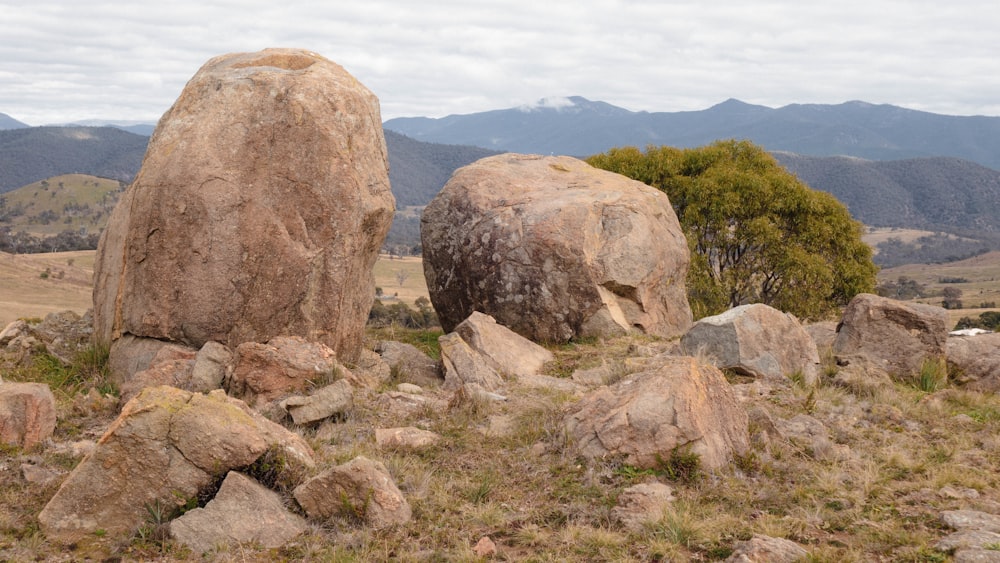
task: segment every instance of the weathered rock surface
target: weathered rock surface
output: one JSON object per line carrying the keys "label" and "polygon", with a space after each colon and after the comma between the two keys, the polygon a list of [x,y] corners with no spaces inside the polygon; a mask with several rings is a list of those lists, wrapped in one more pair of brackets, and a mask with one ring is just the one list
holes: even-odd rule
{"label": "weathered rock surface", "polygon": [[233,370],[225,385],[229,393],[254,404],[258,404],[276,399],[286,394],[303,392],[312,384],[334,381],[338,370],[342,369],[333,350],[318,342],[309,342],[300,337],[276,337],[265,343],[245,342],[236,347]]}
{"label": "weathered rock surface", "polygon": [[794,563],[802,560],[808,556],[808,552],[800,545],[792,541],[758,534],[754,534],[750,540],[738,542],[731,556],[726,559],[726,563]]}
{"label": "weathered rock surface", "polygon": [[376,347],[376,351],[389,366],[397,372],[400,381],[425,386],[440,384],[442,380],[441,367],[439,362],[434,360],[414,346],[406,343],[391,341],[380,341]]}
{"label": "weathered rock surface", "polygon": [[345,414],[352,408],[354,394],[352,386],[345,380],[341,380],[326,386],[307,396],[293,396],[282,400],[280,404],[291,416],[295,424],[302,425],[320,421],[333,416]]}
{"label": "weathered rock surface", "polygon": [[823,321],[805,324],[803,327],[812,338],[821,356],[826,352],[830,352],[837,335],[837,327],[838,323],[834,321]]}
{"label": "weathered rock surface", "polygon": [[52,436],[56,425],[55,399],[48,385],[40,383],[0,382],[0,443],[17,446],[26,449],[31,449]]}
{"label": "weathered rock surface", "polygon": [[195,357],[195,362],[191,373],[189,390],[197,392],[206,392],[221,388],[225,377],[227,367],[232,362],[233,354],[227,347],[217,342],[209,341],[204,344]]}
{"label": "weathered rock surface", "polygon": [[126,405],[90,454],[73,471],[38,516],[42,529],[48,538],[62,542],[73,542],[102,529],[113,536],[132,532],[147,519],[146,507],[158,504],[167,508],[182,504],[212,483],[216,476],[249,465],[270,449],[279,450],[289,463],[312,467],[312,450],[300,437],[265,419],[238,400],[227,397],[221,390],[204,396],[164,386],[146,389]]}
{"label": "weathered rock surface", "polygon": [[573,406],[565,420],[566,432],[581,455],[593,458],[617,454],[624,455],[628,463],[641,467],[655,467],[658,459],[668,459],[675,448],[698,454],[702,465],[708,468],[718,468],[728,463],[734,454],[743,454],[749,446],[747,413],[735,397],[728,383],[716,367],[700,364],[692,357],[663,357],[659,365],[649,370],[631,375],[615,384],[590,393]]}
{"label": "weathered rock surface", "polygon": [[645,524],[659,520],[663,515],[665,509],[674,501],[672,487],[662,483],[641,483],[625,489],[619,496],[617,505],[612,510],[612,517],[623,524],[626,528],[636,531],[642,530]]}
{"label": "weathered rock surface", "polygon": [[432,302],[446,333],[477,310],[494,317],[499,323],[532,340],[562,342],[576,336],[618,335],[635,330],[666,337],[678,336],[692,323],[684,284],[690,253],[668,198],[658,190],[616,174],[594,168],[574,158],[505,154],[486,158],[458,170],[423,212],[421,230],[425,275]]}
{"label": "weathered rock surface", "polygon": [[120,399],[122,404],[132,399],[145,388],[165,385],[190,391],[191,376],[195,365],[196,351],[171,345],[167,345],[159,348],[149,363],[149,367],[136,373],[120,385]]}
{"label": "weathered rock surface", "polygon": [[209,60],[187,84],[181,95],[160,121],[150,141],[142,168],[114,211],[99,244],[95,268],[95,335],[108,343],[127,335],[182,343],[195,349],[212,340],[234,348],[244,342],[266,342],[279,335],[297,335],[329,345],[345,363],[355,360],[360,350],[365,322],[374,297],[373,265],[392,218],[394,205],[388,178],[388,163],[377,98],[342,67],[308,50],[268,49],[260,52],[223,55]]}
{"label": "weathered rock surface", "polygon": [[191,510],[169,523],[169,534],[180,543],[187,546],[197,555],[219,546],[253,543],[268,548],[279,548],[307,530],[308,526],[304,519],[286,510],[280,498],[277,494],[241,473],[233,471],[228,473],[215,497],[205,507]]}
{"label": "weathered rock surface", "polygon": [[736,307],[718,315],[703,318],[696,322],[681,339],[682,351],[688,355],[695,355],[701,352],[707,354],[720,369],[732,369],[750,376],[768,378],[783,378],[799,372],[808,383],[816,380],[820,360],[815,343],[795,317],[763,304],[752,304]]}
{"label": "weathered rock surface", "polygon": [[401,427],[397,428],[375,429],[375,440],[377,445],[381,447],[407,449],[420,449],[435,445],[441,440],[441,436],[433,432],[413,427]]}
{"label": "weathered rock surface", "polygon": [[942,521],[948,526],[957,530],[972,529],[1000,533],[1000,516],[980,511],[972,510],[951,510],[942,512],[941,517]]}
{"label": "weathered rock surface", "polygon": [[495,391],[503,385],[504,379],[502,375],[494,369],[486,359],[476,351],[457,333],[449,333],[439,337],[443,370],[445,375],[445,387],[451,389],[457,389],[467,385],[473,385],[478,386],[489,392]]}
{"label": "weathered rock surface", "polygon": [[37,353],[45,352],[56,358],[64,364],[70,364],[78,353],[90,346],[93,329],[93,315],[90,309],[83,316],[68,310],[49,314],[40,322],[32,324],[20,318],[8,324],[0,333],[0,351],[6,352],[15,362],[25,364],[30,363],[30,358]]}
{"label": "weathered rock surface", "polygon": [[987,392],[995,392],[1000,391],[1000,333],[991,332],[972,336],[949,336],[946,343],[947,361],[950,367],[949,373],[954,375],[954,382],[965,385],[971,389]]}
{"label": "weathered rock surface", "polygon": [[546,349],[523,337],[508,328],[497,323],[493,317],[475,311],[453,330],[475,351],[479,353],[495,371],[508,378],[537,375],[547,362],[554,360],[554,355]]}
{"label": "weathered rock surface", "polygon": [[839,363],[868,363],[887,372],[892,376],[907,378],[919,373],[922,363],[927,359],[935,360],[946,357],[947,328],[948,320],[947,311],[939,307],[915,303],[897,301],[870,294],[859,294],[853,298],[846,308],[833,347],[834,353]]}
{"label": "weathered rock surface", "polygon": [[293,491],[293,496],[310,518],[324,520],[337,516],[360,519],[372,527],[379,528],[406,523],[411,517],[411,508],[382,463],[360,456],[347,463],[327,470],[308,480]]}

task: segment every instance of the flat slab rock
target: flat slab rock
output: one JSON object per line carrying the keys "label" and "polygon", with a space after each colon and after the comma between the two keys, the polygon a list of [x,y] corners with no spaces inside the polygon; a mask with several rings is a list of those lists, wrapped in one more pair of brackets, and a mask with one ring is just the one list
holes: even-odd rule
{"label": "flat slab rock", "polygon": [[304,519],[286,510],[279,495],[241,473],[233,471],[228,474],[215,497],[205,507],[191,510],[169,524],[170,535],[198,555],[219,546],[252,543],[259,544],[266,548],[278,548],[305,532],[309,527]]}

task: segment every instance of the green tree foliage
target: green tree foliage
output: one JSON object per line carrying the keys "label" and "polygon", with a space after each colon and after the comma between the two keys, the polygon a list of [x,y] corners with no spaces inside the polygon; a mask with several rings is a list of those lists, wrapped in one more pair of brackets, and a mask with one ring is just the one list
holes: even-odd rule
{"label": "green tree foliage", "polygon": [[730,140],[692,149],[649,146],[645,152],[633,147],[617,148],[588,159],[589,164],[636,179],[664,191],[669,197],[692,250],[692,263],[688,278],[689,299],[696,316],[715,314],[741,304],[761,302],[808,319],[824,318],[858,293],[874,291],[877,271],[869,247],[861,241],[861,225],[852,219],[844,206],[829,194],[811,189],[779,165],[771,155],[751,142]]}

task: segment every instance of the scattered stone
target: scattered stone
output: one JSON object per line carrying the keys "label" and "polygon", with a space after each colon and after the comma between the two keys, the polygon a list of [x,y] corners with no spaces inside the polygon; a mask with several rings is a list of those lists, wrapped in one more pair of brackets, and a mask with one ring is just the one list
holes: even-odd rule
{"label": "scattered stone", "polygon": [[382,463],[359,456],[347,463],[331,468],[308,480],[293,491],[293,496],[309,517],[318,520],[325,520],[335,516],[358,519],[375,528],[381,528],[406,523],[411,517],[411,508]]}
{"label": "scattered stone", "polygon": [[736,307],[718,315],[702,318],[695,323],[681,339],[681,350],[688,355],[706,354],[719,369],[732,369],[740,373],[759,378],[783,378],[798,374],[808,384],[816,381],[820,360],[815,342],[795,317],[763,304],[750,304]]}
{"label": "scattered stone", "polygon": [[612,517],[628,529],[634,531],[641,531],[645,524],[656,521],[663,517],[664,511],[674,500],[672,488],[664,483],[642,483],[627,488],[618,496],[618,504],[612,511]]}
{"label": "scattered stone", "polygon": [[689,262],[689,249],[670,202],[663,192],[616,174],[594,168],[575,158],[507,154],[482,159],[458,170],[423,212],[421,230],[425,275],[431,299],[445,332],[449,332],[476,310],[492,316],[499,323],[536,342],[564,342],[574,337],[622,335],[636,330],[669,338],[680,334],[692,323],[684,282]]}
{"label": "scattered stone", "polygon": [[57,358],[64,364],[69,365],[79,353],[91,345],[93,332],[93,314],[91,309],[82,316],[73,311],[65,311],[48,313],[43,321],[32,328],[32,332],[43,344],[47,353]]}
{"label": "scattered stone", "polygon": [[337,361],[334,351],[322,343],[307,341],[300,337],[276,337],[266,343],[244,342],[236,348],[233,371],[225,385],[229,393],[253,404],[260,404],[274,400],[288,393],[300,393],[306,391],[309,387],[338,379],[345,369]]}
{"label": "scattered stone", "polygon": [[156,362],[161,361],[189,359],[196,356],[199,349],[158,339],[137,337],[129,334],[116,339],[111,345],[108,363],[108,367],[112,381],[122,387],[138,373],[148,369]]}
{"label": "scattered stone", "polygon": [[793,563],[802,560],[808,556],[808,552],[800,545],[787,539],[771,537],[755,533],[750,540],[737,543],[733,553],[726,559],[726,563]]}
{"label": "scattered stone", "polygon": [[500,388],[503,384],[503,377],[489,363],[482,355],[477,352],[457,333],[449,333],[439,337],[442,361],[445,377],[445,388],[452,389],[457,389],[470,384],[474,384],[488,391],[493,391]]}
{"label": "scattered stone", "polygon": [[423,389],[419,386],[414,384],[408,383],[402,383],[397,386],[398,391],[403,393],[418,394],[418,395],[423,393]]}
{"label": "scattered stone", "polygon": [[392,391],[379,394],[375,402],[379,411],[393,417],[404,418],[429,411],[434,412],[440,412],[447,409],[448,405],[446,401],[431,396]]}
{"label": "scattered stone", "polygon": [[6,347],[11,341],[20,336],[29,334],[29,325],[24,319],[18,319],[8,324],[0,333],[0,347]]}
{"label": "scattered stone", "polygon": [[414,346],[410,344],[392,341],[381,341],[376,345],[376,350],[395,373],[397,380],[422,386],[433,386],[442,383],[442,376],[440,362],[434,360]]}
{"label": "scattered stone", "polygon": [[227,475],[215,497],[202,508],[195,508],[169,523],[170,535],[197,555],[217,547],[250,543],[258,544],[266,548],[279,548],[309,529],[304,519],[287,511],[277,494],[239,472],[231,471]]}
{"label": "scattered stone", "polygon": [[556,377],[545,375],[531,375],[529,376],[523,376],[518,379],[518,383],[523,387],[537,389],[544,389],[555,392],[570,394],[576,394],[582,392],[581,386],[570,379]]}
{"label": "scattered stone", "polygon": [[148,368],[138,372],[120,385],[120,401],[122,405],[129,401],[145,388],[165,385],[190,391],[190,386],[193,369],[195,365],[197,352],[189,349],[168,345],[159,349],[151,361]]}
{"label": "scattered stone", "polygon": [[852,299],[846,308],[833,347],[833,351],[839,364],[869,364],[882,370],[894,377],[908,379],[919,373],[924,360],[938,360],[946,356],[948,314],[944,308],[922,304],[897,301],[870,294],[859,294]]}
{"label": "scattered stone", "polygon": [[494,370],[506,378],[537,375],[546,363],[556,359],[551,352],[505,327],[497,323],[493,317],[475,311],[453,330],[476,352],[481,355]]}
{"label": "scattered stone", "polygon": [[810,415],[800,414],[788,420],[780,419],[776,420],[775,424],[782,436],[793,444],[804,449],[806,453],[819,460],[834,459],[846,459],[850,453],[849,446],[836,444],[829,438],[829,431],[823,423]]}
{"label": "scattered stone", "polygon": [[196,354],[188,389],[194,392],[208,392],[222,387],[227,367],[232,363],[233,353],[223,344],[208,340]]}
{"label": "scattered stone", "polygon": [[39,485],[44,487],[57,481],[63,474],[52,470],[42,466],[29,463],[22,463],[20,467],[22,475],[25,481],[29,483]]}
{"label": "scattered stone", "polygon": [[433,432],[413,427],[399,427],[401,428],[375,429],[375,440],[378,447],[391,448],[410,449],[412,450],[421,449],[435,445],[441,440],[441,436]]}
{"label": "scattered stone", "polygon": [[276,451],[291,466],[312,467],[312,450],[299,436],[263,418],[237,399],[229,398],[221,391],[214,391],[205,396],[163,386],[146,389],[127,404],[99,441],[94,451],[79,463],[38,516],[43,531],[49,539],[65,543],[74,542],[101,529],[113,537],[130,533],[147,519],[146,507],[159,504],[167,509],[182,505],[212,483],[217,475],[251,464],[269,450]]}
{"label": "scattered stone", "polygon": [[575,370],[571,375],[572,380],[580,384],[592,387],[606,385],[612,374],[611,368],[603,359],[601,365],[595,367]]}
{"label": "scattered stone", "polygon": [[946,525],[956,530],[979,530],[997,533],[1000,533],[1000,516],[979,511],[973,510],[952,510],[942,512],[941,518]]}
{"label": "scattered stone", "polygon": [[476,544],[473,548],[473,551],[476,556],[482,558],[494,558],[497,554],[497,547],[494,541],[488,536],[483,536]]}
{"label": "scattered stone", "polygon": [[48,385],[40,383],[0,382],[0,443],[17,446],[24,449],[32,449],[51,437],[56,425],[56,410],[55,399]]}
{"label": "scattered stone", "polygon": [[649,468],[670,457],[675,450],[697,454],[703,467],[716,468],[726,465],[734,454],[743,454],[749,447],[747,415],[720,371],[713,366],[699,364],[695,358],[664,356],[658,368],[632,375],[613,385],[592,392],[572,406],[564,421],[567,434],[580,454],[592,459],[621,453],[631,465]]}
{"label": "scattered stone", "polygon": [[961,549],[955,552],[953,556],[954,563],[1000,563],[1000,551],[993,549],[980,549]]}
{"label": "scattered stone", "polygon": [[1000,545],[1000,533],[973,529],[964,529],[948,535],[941,539],[934,545],[935,549],[944,552],[952,552],[957,550],[976,549],[982,549],[988,545]]}
{"label": "scattered stone", "polygon": [[980,497],[980,493],[976,489],[947,485],[938,490],[938,497],[958,500],[969,499],[976,499]]}
{"label": "scattered stone", "polygon": [[359,388],[375,389],[391,380],[391,367],[381,357],[378,353],[370,350],[362,350],[358,359],[353,365],[351,370],[341,367],[342,377],[352,385]]}
{"label": "scattered stone", "polygon": [[982,392],[995,393],[1000,390],[1000,333],[990,332],[974,336],[950,336],[946,341],[947,360],[949,367],[949,373],[955,383],[966,386],[970,389]]}
{"label": "scattered stone", "polygon": [[377,97],[340,66],[312,52],[294,49],[267,49],[261,52],[228,54],[211,59],[190,79],[174,105],[164,114],[150,140],[142,168],[117,205],[102,236],[95,261],[95,331],[98,341],[111,342],[127,335],[180,342],[197,349],[212,340],[233,348],[247,341],[266,342],[280,335],[295,335],[325,343],[345,362],[355,362],[360,351],[365,324],[374,296],[373,266],[392,219],[394,204],[388,177],[388,162]]}
{"label": "scattered stone", "polygon": [[279,405],[287,411],[296,425],[304,425],[347,413],[353,406],[353,388],[347,381],[341,380],[318,390],[309,396],[292,396],[281,401]]}

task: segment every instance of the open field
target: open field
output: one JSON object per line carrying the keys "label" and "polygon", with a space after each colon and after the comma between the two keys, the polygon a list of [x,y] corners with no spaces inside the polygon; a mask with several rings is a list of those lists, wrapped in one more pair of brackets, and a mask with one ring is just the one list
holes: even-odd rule
{"label": "open field", "polygon": [[42,317],[51,312],[69,309],[81,314],[92,306],[92,277],[95,251],[77,251],[56,253],[15,255],[0,252],[0,329],[12,321],[24,317]]}
{"label": "open field", "polygon": [[[92,306],[92,280],[95,251],[77,251],[73,252],[16,255],[0,252],[0,330],[12,321],[24,317],[42,317],[51,312],[69,309],[81,314]],[[420,257],[391,258],[381,255],[375,267],[376,286],[382,288],[384,295],[391,297],[383,300],[388,304],[395,298],[412,306],[417,298],[428,296]],[[41,277],[47,268],[49,273],[46,278]]]}
{"label": "open field", "polygon": [[[996,251],[953,263],[927,265],[911,264],[883,270],[878,275],[880,281],[896,280],[902,275],[927,286],[928,291],[937,296],[917,299],[916,301],[940,306],[942,302],[941,292],[948,286],[962,291],[962,302],[968,308],[949,311],[952,326],[963,316],[977,317],[983,311],[1000,309],[978,308],[981,303],[995,302],[1000,305],[1000,252]],[[956,283],[940,283],[945,278],[965,278],[968,282]]]}

